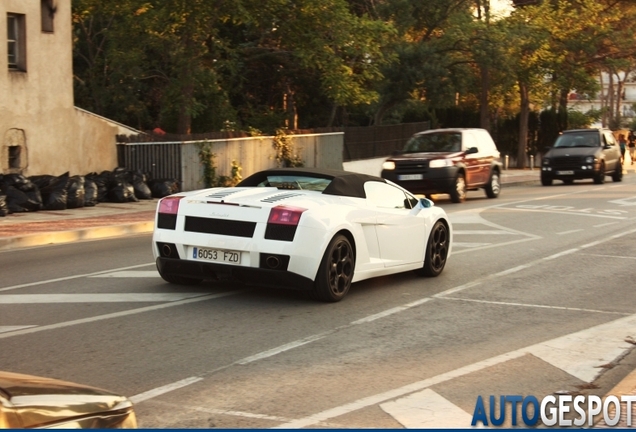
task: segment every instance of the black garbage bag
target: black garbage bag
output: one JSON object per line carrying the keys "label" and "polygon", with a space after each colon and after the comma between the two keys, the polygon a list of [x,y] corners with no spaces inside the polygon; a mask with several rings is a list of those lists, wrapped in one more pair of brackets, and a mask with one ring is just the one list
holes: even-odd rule
{"label": "black garbage bag", "polygon": [[33,190],[35,186],[33,182],[28,178],[21,174],[4,174],[3,177],[3,183],[7,186],[11,186],[23,192],[28,192]]}
{"label": "black garbage bag", "polygon": [[56,178],[48,189],[48,193],[42,195],[43,200],[44,210],[63,210],[67,209],[68,194],[67,185],[69,181],[69,174],[68,172],[57,177]]}
{"label": "black garbage bag", "polygon": [[35,176],[30,176],[29,179],[32,183],[38,187],[43,196],[51,193],[53,185],[57,182],[58,177],[51,175],[37,175]]}
{"label": "black garbage bag", "polygon": [[133,202],[137,202],[138,200],[135,196],[133,186],[129,183],[123,180],[116,179],[109,182],[108,197],[108,201],[118,203]]}
{"label": "black garbage bag", "polygon": [[110,171],[105,171],[99,174],[95,173],[86,174],[85,179],[90,180],[94,182],[97,188],[97,202],[108,202],[108,187],[111,175]]}
{"label": "black garbage bag", "polygon": [[169,195],[179,192],[179,187],[177,179],[156,179],[150,181],[148,185],[149,185],[153,198],[162,198]]}
{"label": "black garbage bag", "polygon": [[9,214],[10,212],[7,202],[7,197],[5,193],[0,192],[0,217],[3,217]]}
{"label": "black garbage bag", "polygon": [[30,198],[28,194],[13,186],[6,186],[6,203],[10,213],[14,213],[38,211],[41,208],[42,202]]}
{"label": "black garbage bag", "polygon": [[98,187],[95,181],[86,175],[84,183],[84,192],[85,190],[84,199],[84,207],[90,207],[94,206],[98,204]]}
{"label": "black garbage bag", "polygon": [[6,189],[3,183],[3,177],[1,173],[0,176],[0,217],[4,217],[10,213],[7,201]]}
{"label": "black garbage bag", "polygon": [[76,175],[69,177],[67,184],[67,209],[80,208],[85,206],[85,190],[84,186],[85,180],[83,176]]}
{"label": "black garbage bag", "polygon": [[141,200],[147,200],[152,199],[152,193],[147,183],[146,177],[144,173],[140,171],[136,171],[134,172],[129,172],[128,175],[132,184],[134,189],[134,193],[137,198]]}

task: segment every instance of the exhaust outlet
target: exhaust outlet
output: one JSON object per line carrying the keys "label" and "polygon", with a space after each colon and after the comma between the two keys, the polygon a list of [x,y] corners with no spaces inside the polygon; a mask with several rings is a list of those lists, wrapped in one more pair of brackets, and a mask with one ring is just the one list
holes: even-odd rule
{"label": "exhaust outlet", "polygon": [[268,256],[266,260],[266,263],[269,268],[274,269],[278,268],[280,264],[280,262],[278,258],[274,256]]}

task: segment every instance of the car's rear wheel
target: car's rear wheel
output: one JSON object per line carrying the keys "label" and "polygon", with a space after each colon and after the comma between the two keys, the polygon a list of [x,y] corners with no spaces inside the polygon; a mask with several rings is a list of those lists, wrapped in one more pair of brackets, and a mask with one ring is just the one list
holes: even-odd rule
{"label": "car's rear wheel", "polygon": [[347,237],[343,235],[339,234],[332,239],[327,248],[321,262],[317,275],[313,292],[313,297],[319,300],[330,302],[336,302],[341,300],[348,293],[353,279],[355,259],[353,249]]}
{"label": "car's rear wheel", "polygon": [[454,188],[450,192],[450,198],[453,203],[460,203],[465,201],[467,192],[467,188],[464,173],[459,173],[455,180]]}
{"label": "car's rear wheel", "polygon": [[485,188],[486,194],[488,198],[496,198],[500,195],[501,187],[500,176],[498,171],[492,171],[489,181]]}
{"label": "car's rear wheel", "polygon": [[594,179],[594,183],[599,184],[603,184],[605,180],[605,167],[604,163],[601,162],[601,164],[597,173],[595,174]]}
{"label": "car's rear wheel", "polygon": [[612,176],[612,180],[615,182],[619,182],[622,181],[623,175],[622,165],[621,161],[619,161]]}
{"label": "car's rear wheel", "polygon": [[426,248],[425,258],[424,263],[422,268],[416,271],[419,275],[433,277],[438,276],[444,269],[447,260],[450,244],[450,237],[448,225],[441,221],[437,221],[431,231]]}
{"label": "car's rear wheel", "polygon": [[553,183],[553,178],[546,175],[542,175],[541,178],[541,184],[544,186],[551,186]]}

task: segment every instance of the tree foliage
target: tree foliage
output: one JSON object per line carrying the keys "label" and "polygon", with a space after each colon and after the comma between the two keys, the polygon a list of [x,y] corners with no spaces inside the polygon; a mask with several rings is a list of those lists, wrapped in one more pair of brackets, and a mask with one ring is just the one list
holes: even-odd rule
{"label": "tree foliage", "polygon": [[[77,105],[145,131],[156,127],[178,133],[257,129],[272,134],[277,130],[344,125],[364,125],[429,120],[436,126],[484,126],[495,135],[508,118],[516,123],[516,154],[519,161],[568,125],[567,97],[574,89],[578,94],[599,95],[598,78],[602,72],[613,78],[609,91],[602,95],[606,123],[621,125],[621,93],[636,69],[636,4],[629,0],[543,0],[514,10],[507,16],[492,16],[489,0],[295,0],[116,0],[73,0],[75,97]],[[531,123],[535,117],[542,130],[538,132]],[[551,113],[537,116],[544,109]],[[500,136],[511,137],[510,130]]]}

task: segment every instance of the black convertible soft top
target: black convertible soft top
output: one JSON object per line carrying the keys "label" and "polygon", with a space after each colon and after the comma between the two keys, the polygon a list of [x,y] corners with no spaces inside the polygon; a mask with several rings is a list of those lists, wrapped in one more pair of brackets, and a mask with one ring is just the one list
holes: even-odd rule
{"label": "black convertible soft top", "polygon": [[386,183],[386,179],[370,175],[339,170],[312,168],[277,168],[258,172],[249,176],[236,185],[236,187],[255,187],[267,180],[268,176],[277,176],[294,175],[327,179],[331,181],[327,187],[323,190],[322,194],[362,198],[366,198],[364,184],[369,181],[374,181]]}

